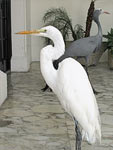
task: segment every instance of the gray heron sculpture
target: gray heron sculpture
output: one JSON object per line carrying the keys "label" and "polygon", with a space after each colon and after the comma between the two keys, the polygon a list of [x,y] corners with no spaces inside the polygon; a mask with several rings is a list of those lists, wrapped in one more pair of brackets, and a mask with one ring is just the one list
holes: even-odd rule
{"label": "gray heron sculpture", "polygon": [[[80,57],[84,57],[86,61],[86,65],[85,68],[88,75],[88,66],[89,58],[93,52],[98,51],[100,49],[102,42],[102,30],[101,25],[99,19],[99,15],[104,13],[109,14],[108,12],[104,11],[101,9],[96,9],[93,14],[93,19],[95,23],[96,23],[98,27],[98,31],[97,35],[84,38],[77,40],[71,43],[70,45],[65,51],[63,55],[53,62],[53,64],[55,68],[55,69],[59,69],[58,68],[59,63],[63,61],[66,58],[70,57],[74,58],[76,55],[77,59]],[[45,91],[48,87],[47,83],[46,86],[41,90]],[[97,93],[93,87],[93,90],[95,94]]]}

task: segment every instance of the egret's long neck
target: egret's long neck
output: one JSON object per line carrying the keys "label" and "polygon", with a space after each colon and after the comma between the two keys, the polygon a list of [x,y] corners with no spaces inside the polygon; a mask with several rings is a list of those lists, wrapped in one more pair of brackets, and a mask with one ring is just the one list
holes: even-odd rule
{"label": "egret's long neck", "polygon": [[55,83],[56,79],[56,72],[58,72],[54,69],[52,59],[49,58],[49,54],[50,56],[52,52],[51,50],[52,46],[48,46],[46,47],[41,50],[40,57],[40,62],[41,72],[46,82],[50,88],[54,91],[55,85],[56,81]]}
{"label": "egret's long neck", "polygon": [[55,35],[57,36],[54,36],[50,39],[52,40],[54,44],[54,48],[56,49],[54,53],[55,53],[54,57],[56,57],[52,59],[57,59],[64,54],[65,48],[65,46],[63,38],[61,34],[56,35],[58,34]]}
{"label": "egret's long neck", "polygon": [[53,60],[57,59],[64,54],[65,48],[65,46],[63,38],[61,34],[60,33],[56,33],[53,35],[50,36],[52,37],[48,37],[53,41],[54,45],[54,47],[50,45],[47,46],[41,50],[40,58],[41,60],[40,59],[41,65],[41,70],[42,74],[45,79],[46,82],[54,92],[54,89],[56,85],[57,70],[54,68],[53,64]]}
{"label": "egret's long neck", "polygon": [[59,38],[56,37],[53,39],[54,47],[58,49],[59,51],[60,49],[64,51],[65,47],[64,41],[62,37],[60,35]]}

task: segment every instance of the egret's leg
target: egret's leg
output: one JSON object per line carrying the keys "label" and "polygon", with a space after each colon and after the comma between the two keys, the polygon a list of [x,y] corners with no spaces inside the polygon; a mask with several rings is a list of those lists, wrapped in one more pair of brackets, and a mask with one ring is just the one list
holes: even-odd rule
{"label": "egret's leg", "polygon": [[75,122],[75,126],[76,138],[76,146],[75,144],[76,150],[81,150],[81,147],[82,137],[78,123],[74,118]]}
{"label": "egret's leg", "polygon": [[42,89],[40,89],[44,92],[50,87],[46,84],[46,86]]}

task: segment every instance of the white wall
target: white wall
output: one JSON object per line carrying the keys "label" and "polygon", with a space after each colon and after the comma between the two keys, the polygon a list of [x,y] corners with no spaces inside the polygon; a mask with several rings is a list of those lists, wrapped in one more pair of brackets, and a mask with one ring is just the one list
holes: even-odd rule
{"label": "white wall", "polygon": [[30,0],[12,0],[11,3],[11,9],[12,31],[12,52],[11,67],[11,71],[28,71],[30,66],[31,58],[31,53],[30,55],[31,49],[30,45],[31,43],[31,37],[29,36],[17,35],[14,33],[24,30],[28,30],[32,27],[30,26],[31,20],[30,22],[31,16],[30,18],[31,13],[30,8],[31,10],[31,5]]}
{"label": "white wall", "polygon": [[[26,0],[26,30],[30,30],[31,28],[31,0]],[[31,60],[31,36],[25,36],[26,38],[26,48],[28,59],[28,63],[30,66]]]}
{"label": "white wall", "polygon": [[[52,7],[62,7],[66,8],[67,11],[69,15],[72,19],[73,25],[78,24],[80,24],[84,26],[85,28],[85,24],[87,13],[91,0],[31,0],[31,27],[32,29],[36,29],[41,27],[44,26],[43,21],[42,23],[42,18],[44,14],[46,11],[47,10]],[[97,0],[95,4],[96,7],[94,8],[101,8],[105,10],[110,12],[112,14],[110,15],[101,15],[100,18],[101,24],[103,29],[103,33],[106,33],[112,26],[113,28],[113,0]],[[31,37],[31,43],[32,57],[32,61],[37,61],[39,60],[39,56],[40,50],[43,46],[43,41],[41,38],[37,37]],[[97,28],[95,24],[93,24],[92,29],[91,35],[95,35],[97,31]],[[104,59],[105,61],[105,58]]]}

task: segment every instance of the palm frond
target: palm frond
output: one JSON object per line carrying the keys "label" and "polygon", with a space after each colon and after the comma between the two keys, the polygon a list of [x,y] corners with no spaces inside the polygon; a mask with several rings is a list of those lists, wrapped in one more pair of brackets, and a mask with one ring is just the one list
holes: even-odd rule
{"label": "palm frond", "polygon": [[76,40],[76,36],[74,32],[74,30],[72,26],[72,22],[68,15],[66,10],[63,8],[52,8],[48,10],[44,15],[43,20],[46,26],[47,25],[52,25],[59,29],[61,32],[63,36],[64,40],[65,41],[69,36],[69,35],[70,30],[73,36],[74,40]]}
{"label": "palm frond", "polygon": [[52,8],[48,10],[44,15],[43,20],[45,23],[49,21],[50,20],[56,20],[54,19],[59,18],[59,15],[62,19],[63,17],[65,21],[71,22],[71,19],[69,18],[67,13],[65,9],[63,8]]}
{"label": "palm frond", "polygon": [[76,35],[77,39],[83,38],[85,33],[84,29],[83,31],[83,26],[82,26],[78,24],[76,26],[75,24],[74,31]]}

